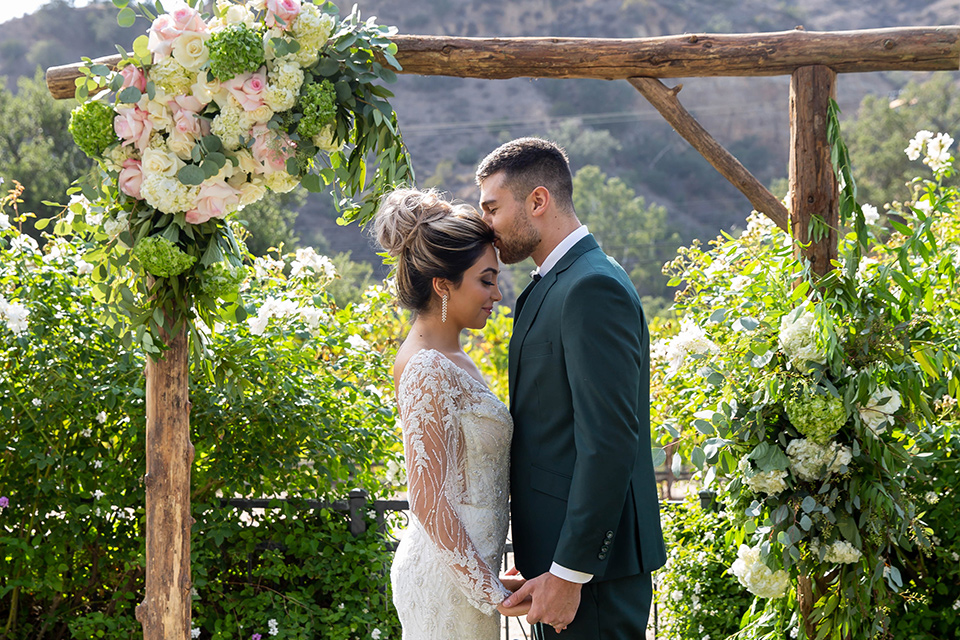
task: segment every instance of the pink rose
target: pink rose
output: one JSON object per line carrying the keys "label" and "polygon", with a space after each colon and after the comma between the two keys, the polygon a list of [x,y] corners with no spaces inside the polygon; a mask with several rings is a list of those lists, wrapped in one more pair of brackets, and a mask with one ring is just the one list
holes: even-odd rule
{"label": "pink rose", "polygon": [[142,92],[146,92],[147,80],[146,75],[141,68],[133,64],[129,64],[124,66],[120,73],[123,78],[123,83],[121,88],[134,87]]}
{"label": "pink rose", "polygon": [[299,14],[301,10],[301,0],[266,0],[266,6],[267,10],[266,19],[266,24],[270,27],[278,26],[283,30],[289,30],[292,26],[293,22]]}
{"label": "pink rose", "polygon": [[143,198],[140,191],[142,182],[141,161],[133,158],[129,158],[124,161],[119,175],[118,182],[120,190],[126,194],[139,200]]}
{"label": "pink rose", "polygon": [[264,104],[263,94],[267,87],[266,69],[262,68],[255,73],[248,73],[239,75],[227,81],[221,83],[222,88],[228,90],[238,101],[245,111],[254,111]]}
{"label": "pink rose", "polygon": [[254,126],[250,133],[254,140],[251,151],[255,160],[262,166],[261,173],[268,174],[286,170],[286,160],[294,156],[295,152],[295,143],[284,133],[271,130],[264,124]]}
{"label": "pink rose", "polygon": [[150,136],[153,130],[153,125],[149,117],[149,113],[135,106],[120,106],[116,108],[117,115],[114,120],[114,128],[116,133],[123,141],[123,145],[133,144],[139,151],[143,152],[149,144]]}
{"label": "pink rose", "polygon": [[154,61],[170,56],[174,41],[184,32],[206,33],[208,29],[198,11],[187,6],[178,9],[172,14],[161,14],[153,22],[149,31],[148,48],[154,55]]}
{"label": "pink rose", "polygon": [[188,32],[204,33],[208,31],[208,27],[204,22],[199,11],[188,6],[182,6],[172,13],[174,28],[178,29],[179,33]]}
{"label": "pink rose", "polygon": [[239,200],[240,192],[223,181],[204,182],[200,188],[195,208],[186,213],[186,222],[193,224],[201,224],[213,218],[222,218],[239,206]]}

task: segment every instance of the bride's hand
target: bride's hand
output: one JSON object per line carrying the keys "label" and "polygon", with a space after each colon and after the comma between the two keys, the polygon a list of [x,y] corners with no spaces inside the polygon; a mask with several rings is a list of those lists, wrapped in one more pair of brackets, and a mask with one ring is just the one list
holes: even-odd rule
{"label": "bride's hand", "polygon": [[514,566],[503,574],[499,578],[505,588],[512,592],[515,592],[522,587],[526,580],[519,572],[517,568]]}
{"label": "bride's hand", "polygon": [[510,607],[504,607],[501,603],[497,608],[499,613],[504,616],[513,617],[524,615],[528,613],[531,607],[533,601],[532,598],[528,598],[516,606]]}

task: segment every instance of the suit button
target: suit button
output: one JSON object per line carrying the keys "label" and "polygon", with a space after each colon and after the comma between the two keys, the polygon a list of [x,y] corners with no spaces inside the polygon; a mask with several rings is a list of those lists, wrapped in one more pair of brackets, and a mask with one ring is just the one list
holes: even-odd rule
{"label": "suit button", "polygon": [[612,540],[612,539],[614,535],[613,531],[607,531],[605,537],[607,541]]}
{"label": "suit button", "polygon": [[606,560],[604,559],[608,556],[607,555],[606,553],[601,553],[599,554],[598,555],[598,559],[601,560]]}
{"label": "suit button", "polygon": [[609,546],[605,544],[601,547],[601,552],[606,552],[609,550]]}

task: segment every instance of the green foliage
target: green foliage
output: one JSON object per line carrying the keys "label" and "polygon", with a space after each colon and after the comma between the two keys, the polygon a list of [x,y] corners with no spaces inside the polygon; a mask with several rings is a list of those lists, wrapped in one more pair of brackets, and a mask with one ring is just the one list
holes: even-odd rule
{"label": "green foliage", "polygon": [[[400,443],[395,427],[387,352],[366,329],[371,322],[384,327],[393,313],[385,293],[374,289],[365,300],[369,307],[335,308],[324,289],[328,276],[307,268],[290,277],[292,254],[259,260],[248,273],[242,292],[252,321],[208,327],[214,378],[208,380],[194,364],[191,391],[191,438],[197,452],[192,474],[193,534],[194,620],[203,637],[249,639],[254,631],[266,637],[270,618],[278,620],[281,638],[365,637],[378,627],[384,638],[397,638],[400,630],[391,608],[386,570],[391,559],[382,537],[374,532],[353,539],[342,513],[305,509],[304,499],[342,499],[347,487],[361,487],[377,497],[396,490],[386,479],[385,468],[398,466]],[[123,343],[103,318],[95,272],[84,258],[92,248],[78,240],[51,239],[43,252],[13,227],[2,223],[0,233],[0,415],[4,444],[0,452],[0,495],[10,502],[0,509],[0,623],[8,640],[63,637],[126,640],[140,631],[133,613],[143,591],[144,355]],[[220,497],[269,497],[283,494],[293,502],[248,514],[220,504]],[[5,315],[16,304],[26,309],[26,331],[15,333]]]}
{"label": "green foliage", "polygon": [[665,542],[668,552],[668,563],[657,575],[656,597],[658,608],[659,636],[673,640],[720,640],[738,631],[741,618],[750,606],[753,596],[743,589],[728,570],[737,557],[737,549],[743,540],[743,534],[726,512],[703,508],[691,496],[684,503],[665,503],[662,518]]}
{"label": "green foliage", "polygon": [[263,42],[263,35],[260,31],[250,28],[242,23],[229,25],[220,31],[213,33],[207,41],[207,47],[209,51],[210,71],[214,78],[222,82],[233,78],[244,73],[251,73],[257,71],[265,62]]}
{"label": "green foliage", "polygon": [[[236,216],[245,230],[242,239],[248,250],[253,256],[264,256],[274,248],[283,247],[290,249],[297,247],[301,239],[294,229],[299,211],[307,201],[306,191],[300,187],[286,193],[270,192],[256,202],[245,206]],[[322,233],[318,232],[309,242],[319,250],[327,245]]]}
{"label": "green foliage", "polygon": [[80,105],[72,111],[68,128],[76,143],[87,156],[95,159],[101,156],[106,149],[117,141],[113,123],[115,114],[112,108],[103,102],[92,101]]}

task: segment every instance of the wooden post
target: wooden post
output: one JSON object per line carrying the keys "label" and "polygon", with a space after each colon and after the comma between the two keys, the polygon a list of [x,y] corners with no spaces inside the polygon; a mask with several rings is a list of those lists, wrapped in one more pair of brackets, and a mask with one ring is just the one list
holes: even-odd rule
{"label": "wooden post", "polygon": [[186,331],[182,329],[173,339],[163,336],[169,347],[161,361],[146,360],[146,588],[144,601],[136,608],[136,617],[142,623],[144,640],[189,640],[191,629],[191,592],[190,537],[192,521],[190,499],[190,474],[194,453],[189,437],[189,388],[188,345]]}
{"label": "wooden post", "polygon": [[[836,73],[830,68],[818,65],[799,68],[791,76],[789,105],[790,113],[789,203],[791,229],[797,253],[810,261],[814,272],[821,276],[831,269],[831,261],[837,258],[838,234],[838,191],[827,139],[827,111],[829,100],[836,96]],[[811,240],[810,225],[815,216],[819,216],[828,228],[822,235]]]}

